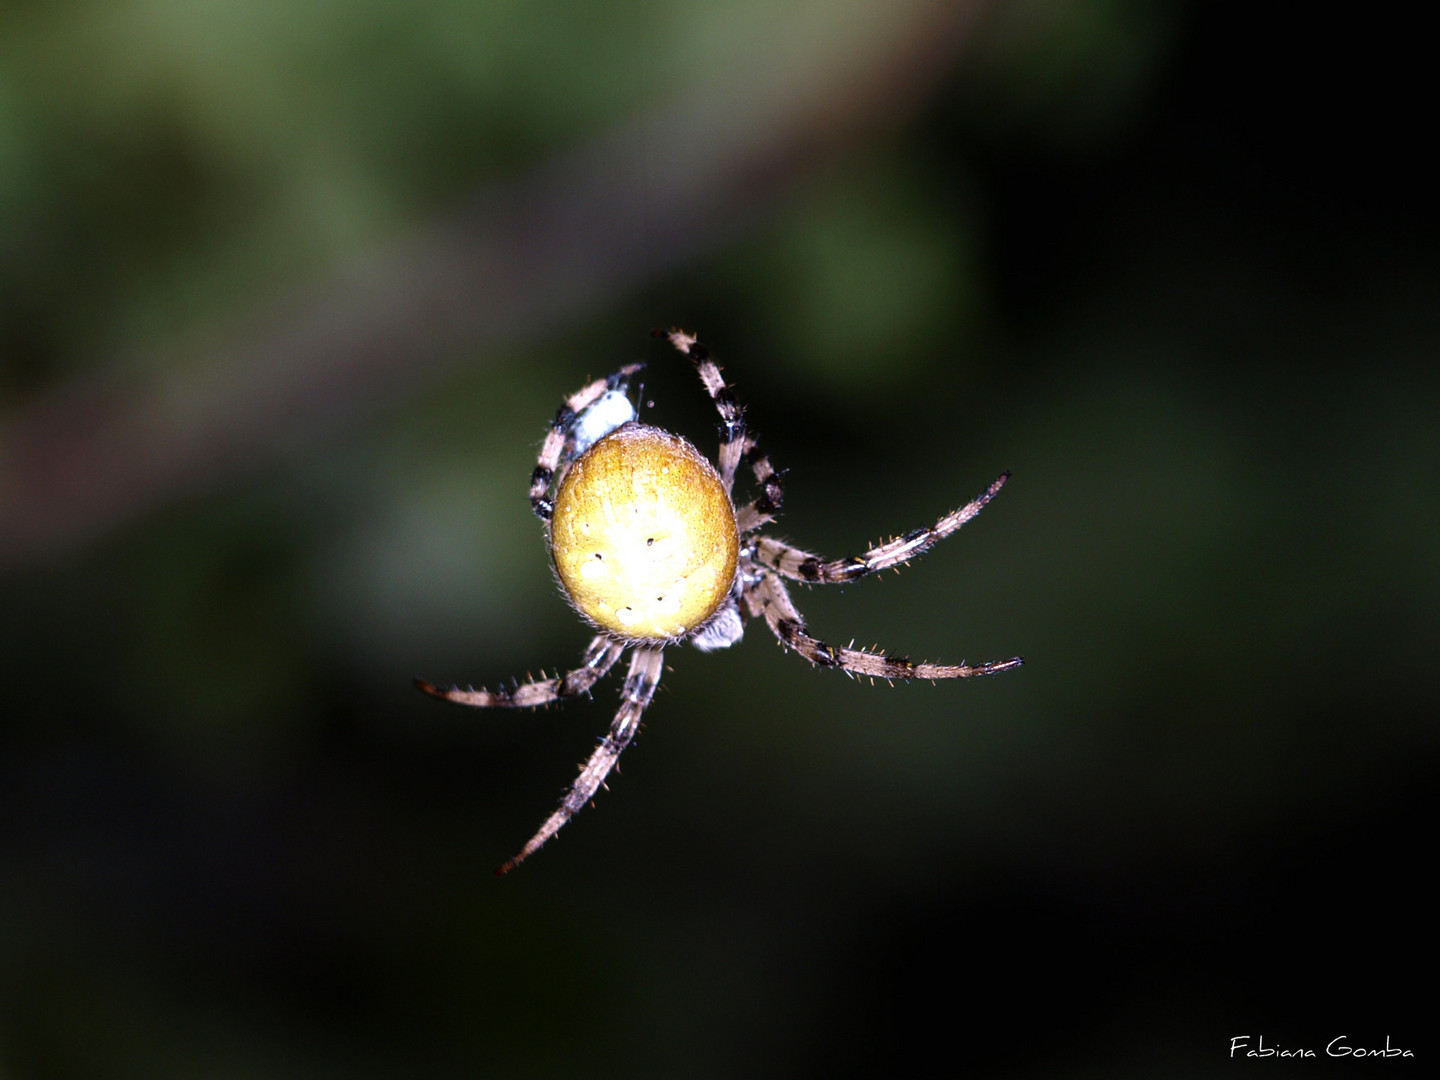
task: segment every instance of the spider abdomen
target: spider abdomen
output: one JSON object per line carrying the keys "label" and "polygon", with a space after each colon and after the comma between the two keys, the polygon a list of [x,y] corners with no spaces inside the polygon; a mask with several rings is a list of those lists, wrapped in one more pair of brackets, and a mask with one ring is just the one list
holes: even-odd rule
{"label": "spider abdomen", "polygon": [[623,639],[673,642],[705,624],[731,592],[738,559],[738,534],[733,506],[715,467],[694,447],[681,437],[632,421],[601,438],[572,463],[559,486],[551,522],[551,554],[562,585],[575,608],[596,625]]}

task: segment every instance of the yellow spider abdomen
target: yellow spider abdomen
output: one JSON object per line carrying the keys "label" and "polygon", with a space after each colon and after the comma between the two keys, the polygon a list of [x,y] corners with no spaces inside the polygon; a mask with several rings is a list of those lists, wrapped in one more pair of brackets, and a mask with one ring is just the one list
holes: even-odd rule
{"label": "yellow spider abdomen", "polygon": [[658,429],[631,421],[599,440],[574,461],[558,487],[551,524],[551,553],[560,581],[577,610],[598,626],[622,638],[664,642],[681,638],[705,623],[729,594],[735,577],[738,553],[738,533],[732,504],[714,466],[686,440]]}

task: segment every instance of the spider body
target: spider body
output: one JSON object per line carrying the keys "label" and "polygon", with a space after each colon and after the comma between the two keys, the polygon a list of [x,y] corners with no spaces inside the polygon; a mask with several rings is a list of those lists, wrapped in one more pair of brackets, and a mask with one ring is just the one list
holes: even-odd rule
{"label": "spider body", "polygon": [[[741,640],[745,618],[762,618],[781,644],[819,666],[890,680],[960,678],[991,674],[1021,666],[1022,658],[972,665],[939,665],[826,643],[810,635],[788,592],[785,579],[811,584],[846,582],[909,561],[974,518],[1009,478],[1004,473],[981,495],[936,522],[854,556],[829,561],[758,532],[779,511],[784,495],[780,479],[757,445],[708,350],[690,335],[674,329],[665,336],[691,359],[720,417],[718,468],[685,439],[638,422],[627,394],[630,377],[643,365],[631,364],[569,396],[554,418],[531,477],[531,508],[545,524],[553,565],[568,600],[597,630],[578,668],[558,677],[527,682],[508,690],[443,689],[417,679],[414,685],[431,696],[474,707],[534,707],[586,692],[629,650],[631,659],[618,713],[557,808],[519,853],[498,869],[503,875],[539,848],[594,796],[634,736],[659,681],[664,647],[686,641],[707,652]],[[738,508],[731,498],[737,470],[748,461],[758,493]]]}
{"label": "spider body", "polygon": [[690,442],[659,429],[630,421],[602,437],[572,463],[559,486],[550,527],[551,555],[562,587],[576,610],[596,627],[630,640],[662,643],[679,642],[709,620],[732,591],[740,540],[730,498],[715,467]]}

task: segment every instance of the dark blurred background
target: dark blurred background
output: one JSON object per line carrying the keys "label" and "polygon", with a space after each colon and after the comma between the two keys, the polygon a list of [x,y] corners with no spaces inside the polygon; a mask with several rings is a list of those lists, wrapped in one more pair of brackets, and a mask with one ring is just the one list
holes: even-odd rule
{"label": "dark blurred background", "polygon": [[[681,1],[182,5],[126,1],[0,7],[0,1077],[1233,1076],[1264,1065],[1229,1056],[1232,1037],[1319,1054],[1333,1037],[1435,1055],[1433,1010],[1411,986],[1434,967],[1430,887],[1440,674],[1440,327],[1429,39],[1369,8],[1330,22],[1313,10],[1135,0],[710,4]],[[623,363],[644,359],[649,417],[714,450],[714,418],[688,366],[647,335],[678,323],[714,348],[787,484],[780,536],[835,556],[931,521],[1010,469],[1014,479],[976,522],[898,575],[796,595],[817,634],[949,663],[1026,655],[1022,671],[966,683],[869,686],[787,657],[758,623],[739,647],[709,656],[681,647],[610,791],[508,879],[490,874],[540,823],[614,712],[618,678],[560,709],[480,714],[422,699],[409,679],[482,684],[573,664],[589,636],[556,593],[525,491],[539,441],[563,394]]]}

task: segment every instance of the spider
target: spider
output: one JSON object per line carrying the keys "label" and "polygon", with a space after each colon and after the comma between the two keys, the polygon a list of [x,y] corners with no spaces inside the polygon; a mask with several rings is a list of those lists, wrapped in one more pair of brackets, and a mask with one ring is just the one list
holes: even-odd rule
{"label": "spider", "polygon": [[[686,641],[706,652],[734,645],[743,636],[743,618],[762,617],[780,643],[818,666],[889,680],[965,678],[1010,670],[1024,663],[1021,657],[975,665],[945,666],[825,643],[809,634],[784,582],[845,583],[915,558],[974,518],[1008,480],[1006,471],[975,499],[934,523],[850,557],[829,561],[757,531],[775,518],[784,498],[780,476],[762,454],[708,349],[689,333],[654,331],[691,359],[719,415],[718,469],[684,438],[638,422],[628,395],[630,378],[644,366],[632,363],[572,394],[560,407],[541,448],[528,492],[532,508],[545,526],[554,570],[568,602],[597,630],[578,667],[560,676],[529,681],[507,689],[443,689],[417,678],[414,685],[428,695],[471,707],[531,708],[588,692],[629,649],[631,656],[618,713],[557,808],[516,855],[496,870],[504,875],[539,849],[593,798],[636,733],[661,677],[663,649]],[[737,508],[731,495],[737,471],[747,461],[759,493]]]}

